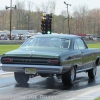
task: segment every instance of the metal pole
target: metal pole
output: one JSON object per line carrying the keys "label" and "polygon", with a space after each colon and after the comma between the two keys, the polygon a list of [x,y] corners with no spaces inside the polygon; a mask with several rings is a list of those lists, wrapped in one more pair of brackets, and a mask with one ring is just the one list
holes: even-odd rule
{"label": "metal pole", "polygon": [[69,21],[69,17],[68,6],[71,6],[71,4],[66,4],[65,0],[64,3],[64,5],[65,3],[67,7],[67,11],[68,19],[68,31],[70,35],[70,28]]}
{"label": "metal pole", "polygon": [[9,37],[11,41],[12,37],[11,35],[13,34],[11,34],[12,26],[12,8],[15,8],[16,10],[16,4],[15,7],[12,7],[12,0],[10,0],[10,7],[5,6],[6,10],[9,8],[10,8],[10,36]]}
{"label": "metal pole", "polygon": [[11,39],[11,33],[12,27],[11,29],[12,25],[11,23],[12,21],[12,0],[11,0],[10,5],[10,41]]}
{"label": "metal pole", "polygon": [[29,15],[27,15],[27,29],[29,33]]}
{"label": "metal pole", "polygon": [[67,3],[67,8],[68,20],[68,29],[70,35],[70,30],[69,19],[69,14],[68,9],[68,5]]}

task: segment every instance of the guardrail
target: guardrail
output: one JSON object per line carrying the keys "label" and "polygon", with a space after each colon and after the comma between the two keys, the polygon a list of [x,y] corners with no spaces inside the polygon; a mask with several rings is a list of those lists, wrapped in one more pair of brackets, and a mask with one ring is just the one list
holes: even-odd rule
{"label": "guardrail", "polygon": [[[0,44],[21,44],[26,40],[0,40]],[[88,43],[87,44],[100,43],[100,41],[93,41],[89,40],[84,42]]]}
{"label": "guardrail", "polygon": [[90,40],[86,41],[85,39],[86,44],[89,44],[100,43],[100,41],[96,41]]}
{"label": "guardrail", "polygon": [[21,44],[26,40],[0,40],[0,44]]}

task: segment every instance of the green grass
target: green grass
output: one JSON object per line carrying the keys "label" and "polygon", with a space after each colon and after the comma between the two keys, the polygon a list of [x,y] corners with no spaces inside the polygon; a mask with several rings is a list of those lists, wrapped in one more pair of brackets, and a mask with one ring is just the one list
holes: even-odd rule
{"label": "green grass", "polygon": [[100,96],[99,98],[94,99],[96,100],[100,100]]}
{"label": "green grass", "polygon": [[87,44],[89,48],[100,48],[100,43],[95,43],[93,44]]}
{"label": "green grass", "polygon": [[14,44],[16,45],[0,45],[0,55],[4,54],[6,52],[17,49],[20,45],[18,44]]}
{"label": "green grass", "polygon": [[[4,54],[6,52],[17,49],[20,45],[21,44],[15,44],[11,45],[0,45],[0,55]],[[100,48],[100,43],[96,43],[94,44],[87,44],[89,48]]]}

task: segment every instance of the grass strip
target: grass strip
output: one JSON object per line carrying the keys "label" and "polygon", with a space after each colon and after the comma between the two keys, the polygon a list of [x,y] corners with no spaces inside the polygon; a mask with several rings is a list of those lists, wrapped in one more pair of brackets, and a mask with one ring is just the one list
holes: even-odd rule
{"label": "grass strip", "polygon": [[99,97],[94,100],[100,100],[100,97]]}
{"label": "grass strip", "polygon": [[[20,44],[14,44],[12,45],[0,45],[0,55],[4,54],[6,52],[17,49],[19,46],[20,48]],[[88,44],[86,45],[90,48],[100,48],[100,43],[96,43],[92,44]]]}
{"label": "grass strip", "polygon": [[20,48],[20,44],[16,44],[14,45],[0,45],[0,55],[4,54],[6,52],[17,49],[19,46]]}
{"label": "grass strip", "polygon": [[100,48],[100,43],[96,43],[92,44],[88,44],[86,45],[90,48]]}

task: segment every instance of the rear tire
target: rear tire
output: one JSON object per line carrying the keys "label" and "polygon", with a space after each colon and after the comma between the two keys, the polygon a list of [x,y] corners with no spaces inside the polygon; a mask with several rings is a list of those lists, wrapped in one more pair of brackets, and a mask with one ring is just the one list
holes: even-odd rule
{"label": "rear tire", "polygon": [[95,78],[97,71],[97,67],[95,63],[93,67],[93,68],[89,70],[88,71],[88,77],[91,79],[95,79]]}
{"label": "rear tire", "polygon": [[28,75],[24,73],[14,72],[14,76],[16,81],[18,82],[16,83],[25,84],[27,83],[29,79],[29,75]]}
{"label": "rear tire", "polygon": [[67,73],[63,74],[62,75],[62,83],[65,85],[69,85],[69,86],[73,85],[76,78],[76,71],[75,67],[72,67]]}

